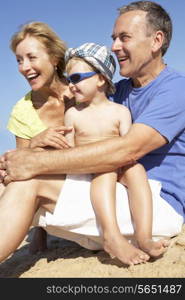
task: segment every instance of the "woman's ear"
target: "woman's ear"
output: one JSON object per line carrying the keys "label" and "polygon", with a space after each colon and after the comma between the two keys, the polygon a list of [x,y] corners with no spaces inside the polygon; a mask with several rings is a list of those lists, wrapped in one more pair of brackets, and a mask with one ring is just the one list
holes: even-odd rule
{"label": "woman's ear", "polygon": [[56,57],[52,56],[51,58],[51,62],[55,68],[56,66],[57,68],[57,66],[59,62],[59,61]]}

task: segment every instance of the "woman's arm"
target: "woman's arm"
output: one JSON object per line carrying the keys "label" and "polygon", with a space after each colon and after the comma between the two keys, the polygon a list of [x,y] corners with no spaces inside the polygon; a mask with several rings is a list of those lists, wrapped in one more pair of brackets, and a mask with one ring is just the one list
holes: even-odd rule
{"label": "woman's arm", "polygon": [[16,136],[15,135],[16,143],[16,148],[19,149],[24,148],[28,148],[30,145],[30,139],[26,139]]}

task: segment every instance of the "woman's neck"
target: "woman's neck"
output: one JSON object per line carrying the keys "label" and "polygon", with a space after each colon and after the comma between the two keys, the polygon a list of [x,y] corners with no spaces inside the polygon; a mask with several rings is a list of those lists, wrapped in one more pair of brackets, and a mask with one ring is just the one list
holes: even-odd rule
{"label": "woman's neck", "polygon": [[64,102],[64,94],[66,90],[68,88],[67,84],[60,81],[56,82],[49,87],[45,87],[39,90],[31,92],[31,96],[34,107],[38,109],[39,108],[45,104],[47,102]]}

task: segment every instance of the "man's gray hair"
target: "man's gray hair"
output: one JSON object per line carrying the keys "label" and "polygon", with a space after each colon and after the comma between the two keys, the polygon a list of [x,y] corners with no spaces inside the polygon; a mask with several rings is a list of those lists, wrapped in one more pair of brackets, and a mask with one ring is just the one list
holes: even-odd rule
{"label": "man's gray hair", "polygon": [[165,54],[170,44],[170,43],[172,36],[172,22],[170,17],[168,13],[158,4],[154,2],[148,1],[136,1],[122,7],[118,9],[120,14],[121,15],[125,13],[130,11],[141,10],[147,12],[146,17],[147,25],[147,32],[150,36],[151,32],[151,30],[154,31],[162,31],[164,34],[164,39],[163,44],[161,48],[162,56]]}

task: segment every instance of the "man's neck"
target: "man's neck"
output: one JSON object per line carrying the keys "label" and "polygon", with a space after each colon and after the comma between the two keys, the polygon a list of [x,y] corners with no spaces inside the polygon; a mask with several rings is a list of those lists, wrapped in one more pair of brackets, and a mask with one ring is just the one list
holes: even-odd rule
{"label": "man's neck", "polygon": [[133,83],[133,86],[137,88],[138,87],[143,87],[150,83],[151,82],[163,71],[166,66],[163,61],[160,61],[158,64],[155,60],[150,66],[142,75],[132,79]]}

